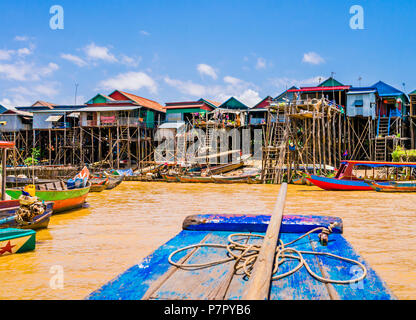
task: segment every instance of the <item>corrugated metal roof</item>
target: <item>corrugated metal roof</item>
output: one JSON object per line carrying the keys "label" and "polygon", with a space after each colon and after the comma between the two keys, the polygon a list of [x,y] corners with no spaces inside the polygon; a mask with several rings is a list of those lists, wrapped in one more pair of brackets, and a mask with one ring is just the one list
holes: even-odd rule
{"label": "corrugated metal roof", "polygon": [[62,117],[62,115],[54,115],[50,116],[44,121],[49,122],[54,122],[59,121]]}
{"label": "corrugated metal roof", "polygon": [[101,107],[88,107],[75,110],[77,112],[97,112],[116,111],[123,111],[134,110],[142,108],[141,106],[105,106]]}
{"label": "corrugated metal roof", "polygon": [[168,123],[164,123],[157,128],[161,129],[178,129],[185,125],[185,122],[166,122]]}

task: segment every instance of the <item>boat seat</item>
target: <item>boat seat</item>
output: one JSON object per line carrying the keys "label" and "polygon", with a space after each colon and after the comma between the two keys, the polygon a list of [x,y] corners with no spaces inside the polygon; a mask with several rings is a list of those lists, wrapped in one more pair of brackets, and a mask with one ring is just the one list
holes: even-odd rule
{"label": "boat seat", "polygon": [[53,183],[56,190],[62,190],[62,187],[59,181]]}
{"label": "boat seat", "polygon": [[64,181],[60,180],[60,182],[62,190],[67,190],[67,187]]}
{"label": "boat seat", "polygon": [[46,190],[54,190],[55,188],[54,183],[47,183],[46,185],[45,183]]}
{"label": "boat seat", "polygon": [[47,190],[45,185],[43,184],[39,184],[41,185],[37,185],[37,189],[40,191],[44,191]]}

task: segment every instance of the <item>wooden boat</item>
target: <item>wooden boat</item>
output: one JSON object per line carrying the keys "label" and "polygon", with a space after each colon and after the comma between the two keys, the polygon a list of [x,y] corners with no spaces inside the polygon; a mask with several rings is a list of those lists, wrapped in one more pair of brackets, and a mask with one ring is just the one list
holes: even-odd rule
{"label": "wooden boat", "polygon": [[25,186],[29,184],[38,184],[53,183],[58,181],[60,180],[42,179],[35,179],[34,182],[32,178],[24,177],[7,176],[6,181],[6,185],[10,187],[18,187]]}
{"label": "wooden boat", "polygon": [[37,230],[47,228],[49,224],[50,218],[53,212],[53,202],[45,202],[46,209],[44,213],[40,215],[34,217],[32,221],[28,223],[23,225],[19,225],[16,221],[15,217],[17,211],[20,206],[19,200],[6,200],[4,201],[0,201],[0,228],[13,228],[28,229]]}
{"label": "wooden boat", "polygon": [[376,182],[368,180],[365,181],[370,185],[373,190],[380,192],[416,192],[416,183],[396,182],[390,182],[389,184],[385,185],[380,184]]}
{"label": "wooden boat", "polygon": [[101,192],[108,188],[107,187],[109,183],[109,178],[104,179],[95,178],[91,179],[90,180],[91,185],[90,188],[90,192]]}
{"label": "wooden boat", "polygon": [[109,190],[113,189],[119,185],[123,181],[126,176],[122,175],[123,176],[115,177],[111,177],[110,175],[109,180],[107,186],[108,191]]}
{"label": "wooden boat", "polygon": [[35,250],[36,242],[36,232],[32,230],[26,230],[11,228],[7,228],[3,229],[0,229],[0,257],[16,253],[21,253],[29,251]]}
{"label": "wooden boat", "polygon": [[[66,185],[62,180],[58,183],[53,183],[42,185],[36,185],[36,195],[39,199],[47,202],[52,201],[53,203],[53,213],[57,213],[62,212],[73,209],[82,207],[87,198],[90,187],[90,183],[88,182],[86,187],[72,189],[68,189]],[[6,189],[6,193],[13,199],[18,199],[22,193],[22,188],[16,188],[12,189]]]}
{"label": "wooden boat", "polygon": [[[361,178],[357,178],[352,171],[355,166],[359,166],[374,170],[373,171],[373,177],[375,168],[383,168],[383,167],[400,169],[401,168],[416,168],[416,163],[412,163],[408,162],[404,163],[398,162],[387,162],[365,161],[343,161],[334,178],[329,178],[306,174],[306,179],[314,185],[326,190],[353,191],[365,191],[372,190],[372,187],[365,181],[368,179]],[[389,177],[385,177],[387,179],[375,181],[381,185],[389,185]]]}
{"label": "wooden boat", "polygon": [[216,166],[205,169],[204,171],[208,171],[211,175],[218,175],[220,174],[229,172],[240,168],[244,166],[244,161],[240,161],[242,162],[232,163],[230,163]]}
{"label": "wooden boat", "polygon": [[165,174],[161,174],[162,177],[165,181],[170,182],[180,182],[180,180],[178,176],[174,175]]}
{"label": "wooden boat", "polygon": [[236,183],[248,183],[253,184],[262,182],[257,178],[257,174],[254,175],[249,175],[229,176],[214,175],[213,174],[212,179],[215,183],[229,184]]}
{"label": "wooden boat", "polygon": [[[342,220],[336,217],[289,215],[282,216],[284,205],[278,200],[272,215],[239,215],[213,214],[188,216],[183,223],[183,230],[177,235],[145,258],[88,296],[89,300],[249,300],[316,300],[320,299],[363,300],[371,299],[378,300],[396,299],[393,294],[382,279],[377,274],[359,255],[342,235],[343,229]],[[280,251],[283,247],[278,245],[278,239],[286,244],[287,253]],[[276,274],[273,269],[275,259],[279,260],[279,267]],[[276,257],[276,250],[282,254]],[[256,246],[247,249],[249,245]]]}
{"label": "wooden boat", "polygon": [[184,176],[179,176],[179,181],[183,183],[212,183],[213,181],[210,175],[205,177],[201,176],[190,176],[182,175]]}

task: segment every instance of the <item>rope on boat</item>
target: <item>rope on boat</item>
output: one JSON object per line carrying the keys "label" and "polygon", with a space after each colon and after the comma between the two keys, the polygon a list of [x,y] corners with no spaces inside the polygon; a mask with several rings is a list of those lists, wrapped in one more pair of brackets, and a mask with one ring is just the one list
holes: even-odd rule
{"label": "rope on boat", "polygon": [[[311,276],[320,282],[336,284],[349,284],[361,281],[367,276],[367,268],[359,261],[333,254],[324,252],[306,251],[298,250],[292,247],[288,247],[305,237],[315,232],[320,231],[319,237],[321,241],[323,236],[325,241],[325,237],[332,233],[332,228],[338,224],[334,223],[327,227],[318,227],[304,234],[296,239],[285,244],[279,239],[280,244],[277,246],[272,280],[278,280],[290,276],[299,270],[304,266]],[[235,260],[234,271],[241,269],[248,278],[251,276],[252,269],[260,251],[261,245],[249,244],[242,244],[232,238],[238,237],[251,237],[264,238],[264,235],[260,235],[247,233],[235,233],[228,236],[228,245],[218,244],[200,243],[184,247],[172,252],[168,258],[169,263],[179,268],[186,269],[197,269],[209,267],[229,262]],[[347,280],[340,280],[327,278],[320,276],[314,272],[304,258],[303,255],[314,255],[327,256],[354,264],[358,265],[362,269],[363,273],[359,277]],[[172,258],[180,252],[199,247],[207,247],[224,248],[231,257],[219,260],[200,264],[190,264],[173,262]],[[295,259],[299,261],[297,266],[283,274],[276,274],[280,266],[289,259]],[[235,251],[241,251],[241,254],[236,254]]]}

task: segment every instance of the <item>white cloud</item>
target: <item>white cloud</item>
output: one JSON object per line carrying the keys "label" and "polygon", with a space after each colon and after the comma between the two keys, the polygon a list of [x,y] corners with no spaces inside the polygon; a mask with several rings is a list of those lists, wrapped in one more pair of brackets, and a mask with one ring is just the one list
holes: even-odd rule
{"label": "white cloud", "polygon": [[32,105],[34,101],[38,100],[47,99],[55,97],[59,94],[59,89],[60,84],[57,82],[48,82],[46,83],[39,83],[33,86],[20,86],[7,89],[6,92],[7,92],[6,97],[0,100],[0,104],[1,104],[7,107],[24,106]]}
{"label": "white cloud", "polygon": [[29,55],[33,53],[34,52],[30,49],[25,47],[26,48],[21,48],[17,50],[17,54],[22,57],[23,56]]}
{"label": "white cloud", "polygon": [[20,61],[13,64],[0,64],[0,76],[10,80],[24,81],[33,80],[38,80],[42,77],[47,76],[51,74],[55,71],[59,69],[58,65],[54,63],[50,63],[46,66],[38,67],[33,64],[31,64],[24,62]]}
{"label": "white cloud", "polygon": [[320,55],[314,52],[307,52],[309,53],[305,53],[303,56],[302,62],[316,65],[324,63],[325,61]]}
{"label": "white cloud", "polygon": [[297,79],[289,78],[285,77],[279,78],[270,79],[271,84],[280,90],[285,90],[293,86],[299,87],[304,86],[316,86],[325,79],[324,78],[323,76],[317,76],[313,77],[304,79]]}
{"label": "white cloud", "polygon": [[253,84],[231,76],[224,76],[224,84],[207,86],[189,81],[183,81],[175,79],[171,79],[170,77],[165,77],[164,82],[177,89],[182,93],[192,97],[201,98],[201,97],[214,99],[214,100],[222,102],[233,96],[250,107],[256,104],[261,100],[260,95],[256,88]]}
{"label": "white cloud", "polygon": [[217,79],[217,75],[214,69],[214,68],[209,65],[205,64],[198,64],[197,66],[197,70],[200,74],[201,76],[205,75],[209,76],[213,79],[215,80]]}
{"label": "white cloud", "polygon": [[0,50],[0,60],[9,60],[14,52],[13,50]]}
{"label": "white cloud", "polygon": [[184,81],[168,78],[170,77],[165,77],[164,80],[167,84],[177,89],[182,93],[192,96],[197,97],[202,97],[207,95],[209,91],[209,88],[204,86],[204,85],[194,83],[191,81]]}
{"label": "white cloud", "polygon": [[110,53],[108,47],[98,46],[93,43],[91,43],[84,48],[87,57],[93,60],[102,60],[108,62],[116,62],[118,61],[114,55]]}
{"label": "white cloud", "polygon": [[26,36],[17,36],[13,39],[16,41],[27,41],[30,39]]}
{"label": "white cloud", "polygon": [[152,93],[157,93],[157,84],[150,76],[143,72],[128,72],[119,74],[115,77],[104,80],[99,83],[99,88],[110,90],[118,89],[121,90],[138,90],[142,88],[146,88]]}
{"label": "white cloud", "polygon": [[87,64],[87,62],[81,58],[77,56],[70,54],[61,54],[60,57],[73,63],[79,66],[80,67],[86,66]]}
{"label": "white cloud", "polygon": [[251,107],[255,105],[261,101],[262,99],[257,91],[250,89],[248,89],[236,96],[236,98],[248,106]]}
{"label": "white cloud", "polygon": [[234,77],[229,76],[225,76],[223,80],[225,81],[223,82],[233,85],[238,85],[242,83],[242,80],[239,79]]}
{"label": "white cloud", "polygon": [[150,36],[150,33],[144,30],[140,30],[140,34],[141,34],[145,36]]}
{"label": "white cloud", "polygon": [[130,57],[125,55],[121,55],[121,60],[119,61],[123,64],[128,65],[126,66],[137,67],[140,63],[142,58],[140,57]]}
{"label": "white cloud", "polygon": [[257,59],[256,68],[257,69],[262,69],[266,68],[266,60],[264,58],[260,57]]}

